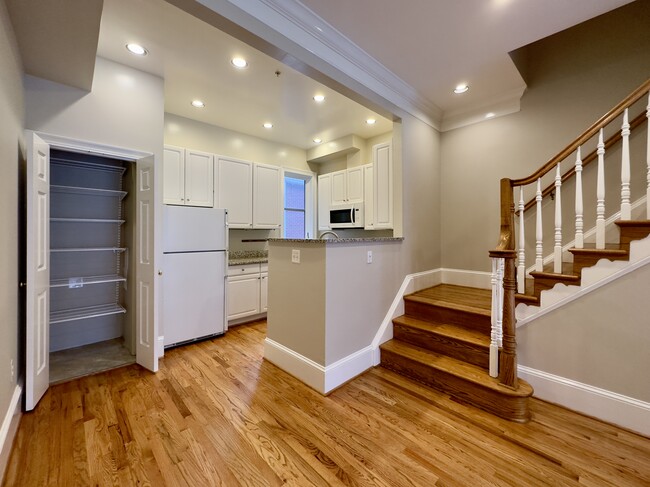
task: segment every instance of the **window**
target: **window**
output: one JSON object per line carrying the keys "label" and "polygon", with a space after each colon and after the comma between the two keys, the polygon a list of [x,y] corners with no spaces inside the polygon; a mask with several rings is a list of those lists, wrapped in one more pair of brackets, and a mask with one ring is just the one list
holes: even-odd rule
{"label": "window", "polygon": [[283,233],[285,238],[292,238],[303,239],[313,237],[314,223],[315,195],[314,180],[315,174],[298,170],[285,170],[284,177],[284,218]]}
{"label": "window", "polygon": [[296,238],[301,239],[305,238],[306,219],[305,202],[305,180],[287,176],[284,180],[285,184],[284,213],[285,238]]}

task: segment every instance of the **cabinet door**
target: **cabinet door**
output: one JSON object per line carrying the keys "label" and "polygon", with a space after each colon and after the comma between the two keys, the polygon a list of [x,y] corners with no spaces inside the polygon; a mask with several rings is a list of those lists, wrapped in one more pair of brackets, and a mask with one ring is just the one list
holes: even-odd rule
{"label": "cabinet door", "polygon": [[165,146],[163,156],[163,202],[166,204],[181,205],[185,205],[185,158],[184,149],[171,146]]}
{"label": "cabinet door", "polygon": [[228,277],[228,321],[258,314],[260,313],[259,305],[260,303],[260,273],[240,276],[234,277]]}
{"label": "cabinet door", "polygon": [[367,165],[363,166],[364,172],[364,217],[365,229],[370,230],[374,229],[374,186],[373,167],[372,163]]}
{"label": "cabinet door", "polygon": [[267,312],[268,308],[268,273],[262,273],[260,281],[260,312]]}
{"label": "cabinet door", "polygon": [[280,167],[260,164],[254,164],[253,183],[254,187],[253,196],[253,228],[277,228],[281,226],[282,222],[282,172]]}
{"label": "cabinet door", "polygon": [[373,146],[374,176],[374,229],[393,229],[393,203],[392,152],[390,143],[384,143]]}
{"label": "cabinet door", "polygon": [[214,203],[213,188],[213,174],[214,168],[213,157],[211,154],[190,150],[185,150],[185,204],[192,206],[213,207]]}
{"label": "cabinet door", "polygon": [[329,216],[331,200],[331,175],[329,174],[318,176],[318,230],[330,230]]}
{"label": "cabinet door", "polygon": [[228,209],[228,222],[230,228],[252,228],[252,162],[240,160],[224,158],[219,157],[217,164],[218,172],[217,207]]}
{"label": "cabinet door", "polygon": [[347,170],[347,200],[351,203],[360,203],[364,201],[364,171],[363,166],[360,166]]}
{"label": "cabinet door", "polygon": [[331,205],[333,206],[343,204],[347,202],[347,175],[345,170],[331,173]]}

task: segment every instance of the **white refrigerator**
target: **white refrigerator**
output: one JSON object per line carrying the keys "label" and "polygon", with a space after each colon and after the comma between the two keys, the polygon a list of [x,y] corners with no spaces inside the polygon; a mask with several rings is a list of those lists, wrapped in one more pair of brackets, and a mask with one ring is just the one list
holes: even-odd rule
{"label": "white refrigerator", "polygon": [[225,333],[226,309],[225,282],[227,263],[228,230],[227,223],[227,211],[222,209],[165,205],[163,216],[163,275],[162,318],[165,348]]}

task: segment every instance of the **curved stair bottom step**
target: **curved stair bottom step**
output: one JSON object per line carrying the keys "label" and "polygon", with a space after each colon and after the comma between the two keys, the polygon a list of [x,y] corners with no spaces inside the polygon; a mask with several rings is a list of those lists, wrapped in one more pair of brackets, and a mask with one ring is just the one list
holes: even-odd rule
{"label": "curved stair bottom step", "polygon": [[499,385],[497,379],[491,377],[485,372],[485,378],[481,380],[457,375],[450,371],[438,368],[387,349],[382,348],[381,355],[381,366],[448,394],[458,401],[484,410],[502,418],[515,422],[524,423],[530,420],[529,399],[533,392],[532,387],[526,382],[520,379],[518,390],[513,390]]}

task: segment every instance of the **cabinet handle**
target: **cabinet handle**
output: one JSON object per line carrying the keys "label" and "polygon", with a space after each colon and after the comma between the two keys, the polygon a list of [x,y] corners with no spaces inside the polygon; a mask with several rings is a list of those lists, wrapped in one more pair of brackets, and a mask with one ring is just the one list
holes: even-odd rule
{"label": "cabinet handle", "polygon": [[162,276],[163,274],[162,270],[159,270],[158,273],[159,276]]}

